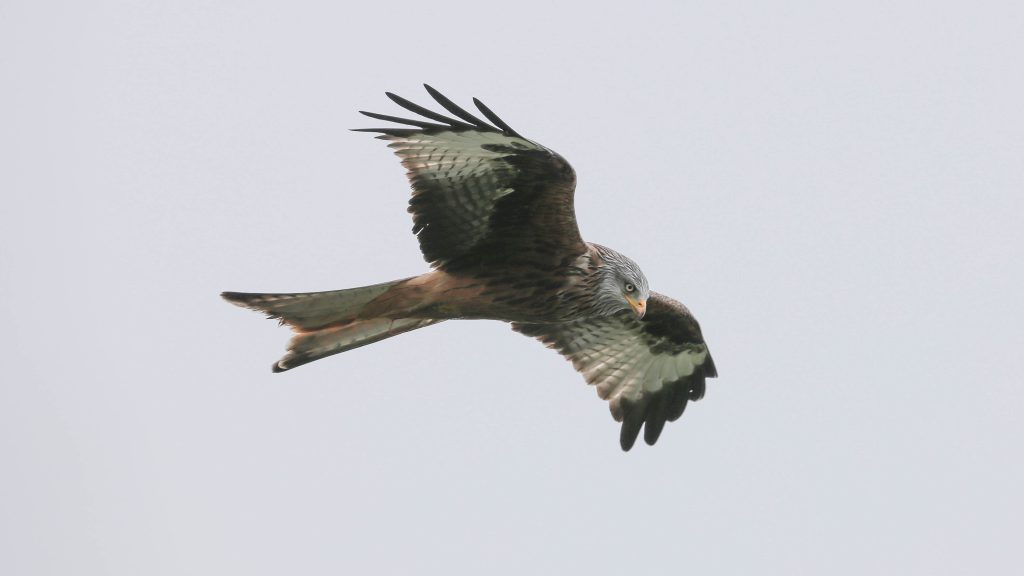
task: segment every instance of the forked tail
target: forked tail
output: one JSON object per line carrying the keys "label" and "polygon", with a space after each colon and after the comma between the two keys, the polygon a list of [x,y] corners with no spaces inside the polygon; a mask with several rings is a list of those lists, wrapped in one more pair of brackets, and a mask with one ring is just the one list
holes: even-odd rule
{"label": "forked tail", "polygon": [[223,292],[222,297],[233,304],[262,312],[288,325],[296,332],[288,346],[288,353],[273,365],[273,372],[281,372],[325,357],[343,352],[442,321],[436,319],[414,318],[364,318],[359,315],[372,302],[408,279],[404,279],[370,286],[325,292],[274,294]]}

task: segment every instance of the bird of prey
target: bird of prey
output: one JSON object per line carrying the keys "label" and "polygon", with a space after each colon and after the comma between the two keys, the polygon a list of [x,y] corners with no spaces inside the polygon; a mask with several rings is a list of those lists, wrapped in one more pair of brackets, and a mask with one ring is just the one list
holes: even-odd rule
{"label": "bird of prey", "polygon": [[649,289],[647,278],[634,261],[609,248],[582,240],[574,213],[575,172],[568,162],[555,152],[520,135],[479,100],[472,100],[486,121],[469,112],[426,84],[428,94],[452,116],[433,111],[392,93],[385,93],[394,103],[423,119],[411,119],[362,111],[365,116],[402,126],[356,130],[378,134],[401,160],[413,188],[409,207],[420,248],[432,270],[417,276],[369,286],[323,292],[276,294],[223,292],[228,302],[268,314],[295,331],[285,356],[272,365],[275,373],[449,319],[491,319],[510,323],[513,330],[536,339],[563,354],[609,404],[613,418],[621,423],[620,446],[629,451],[643,427],[645,442],[653,446],[666,423],[680,418],[688,402],[703,398],[706,380],[718,375],[697,321],[683,304]]}

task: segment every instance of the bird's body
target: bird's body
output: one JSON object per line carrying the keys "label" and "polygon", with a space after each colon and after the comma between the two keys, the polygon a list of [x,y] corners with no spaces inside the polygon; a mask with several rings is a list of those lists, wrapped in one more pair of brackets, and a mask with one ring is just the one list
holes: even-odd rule
{"label": "bird's body", "polygon": [[450,270],[435,270],[404,280],[360,310],[359,318],[489,319],[510,322],[549,323],[567,322],[607,314],[608,310],[602,310],[600,300],[593,298],[600,275],[598,271],[604,260],[601,255],[609,249],[589,243],[586,252],[550,267],[539,267],[530,262],[503,261],[501,266],[487,265]]}
{"label": "bird's body", "polygon": [[647,280],[635,262],[613,250],[581,239],[574,210],[575,172],[561,156],[519,135],[479,101],[474,101],[493,126],[473,116],[428,86],[432,97],[458,119],[444,116],[389,93],[396,103],[439,124],[363,112],[375,118],[416,127],[366,130],[380,133],[406,166],[414,190],[409,209],[421,250],[434,269],[422,275],[372,286],[325,292],[286,294],[223,293],[226,300],[276,317],[296,331],[286,356],[274,364],[274,371],[283,371],[318,359],[450,319],[492,319],[511,323],[515,330],[538,339],[564,354],[610,404],[614,418],[622,423],[621,445],[628,451],[645,423],[645,441],[655,443],[665,422],[679,418],[687,402],[704,396],[704,380],[717,374],[697,323],[682,304],[649,290]]}

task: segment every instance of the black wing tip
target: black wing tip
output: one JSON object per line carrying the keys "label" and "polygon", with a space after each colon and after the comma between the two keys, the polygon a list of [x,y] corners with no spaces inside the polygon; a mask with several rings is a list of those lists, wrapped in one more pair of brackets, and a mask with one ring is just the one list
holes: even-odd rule
{"label": "black wing tip", "polygon": [[423,86],[432,98],[449,112],[453,114],[465,122],[467,122],[484,131],[500,131],[496,128],[488,124],[459,106],[440,92],[424,82]]}
{"label": "black wing tip", "polygon": [[636,436],[629,438],[625,437],[625,432],[620,434],[620,446],[623,452],[629,452],[634,445],[636,440]]}
{"label": "black wing tip", "polygon": [[475,126],[433,111],[391,92],[385,92],[386,96],[404,109],[434,121],[442,123],[446,129],[459,130],[474,130],[479,128]]}
{"label": "black wing tip", "polygon": [[628,452],[634,445],[644,424],[643,414],[631,407],[626,410],[622,423],[620,434],[620,445],[623,451]]}
{"label": "black wing tip", "polygon": [[414,134],[428,132],[430,131],[407,128],[353,128],[349,131],[365,133],[374,133],[379,134],[377,138],[382,139],[386,139],[389,137],[405,137]]}
{"label": "black wing tip", "polygon": [[428,83],[423,83],[423,86],[430,96],[447,111],[459,119],[452,118],[428,109],[390,91],[383,92],[390,100],[407,110],[439,124],[381,114],[360,110],[360,114],[373,118],[407,125],[416,126],[416,128],[355,128],[350,130],[357,132],[371,132],[392,136],[405,137],[417,133],[434,133],[442,131],[468,131],[499,132],[505,135],[522,138],[520,134],[513,129],[478,99],[473,97],[473,102],[484,116],[495,125],[489,124],[460,107]]}
{"label": "black wing tip", "polygon": [[440,124],[411,119],[371,112],[365,111],[358,111],[364,115],[379,120],[413,126],[420,130],[427,132],[433,132],[453,129],[453,126],[449,124]]}
{"label": "black wing tip", "polygon": [[620,434],[620,447],[624,452],[628,452],[634,447],[642,429],[644,442],[649,446],[654,446],[659,439],[666,423],[671,420],[666,419],[655,422],[647,422],[646,425],[642,419],[640,422],[642,426],[630,427],[624,421]]}
{"label": "black wing tip", "polygon": [[623,403],[621,413],[622,429],[620,437],[620,443],[624,451],[629,451],[636,442],[642,425],[644,442],[650,446],[654,446],[660,438],[667,423],[674,422],[680,418],[690,402],[700,400],[705,394],[705,374],[697,371],[694,375],[669,383],[647,400]]}
{"label": "black wing tip", "polygon": [[688,403],[690,399],[686,394],[679,394],[677,400],[669,407],[669,411],[667,415],[667,422],[673,422],[679,419],[685,412]]}
{"label": "black wing tip", "polygon": [[645,426],[644,439],[645,443],[649,446],[654,446],[657,441],[660,435],[661,431],[660,429],[656,434],[652,436],[648,434],[647,430],[652,429]]}
{"label": "black wing tip", "polygon": [[473,101],[476,106],[484,115],[490,121],[507,135],[522,138],[522,136],[507,124],[479,99],[474,97]]}
{"label": "black wing tip", "polygon": [[651,446],[655,445],[661,434],[667,421],[664,417],[659,417],[653,421],[649,420],[646,423],[644,429],[644,440],[647,445]]}

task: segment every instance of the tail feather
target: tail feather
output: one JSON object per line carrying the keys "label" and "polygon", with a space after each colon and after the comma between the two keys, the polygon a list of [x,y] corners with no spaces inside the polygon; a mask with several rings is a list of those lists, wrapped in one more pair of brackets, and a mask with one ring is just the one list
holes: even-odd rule
{"label": "tail feather", "polygon": [[[398,318],[360,317],[361,313],[373,302],[407,279],[368,286],[334,291],[280,294],[225,292],[221,294],[224,299],[239,306],[262,312],[287,324],[296,332],[289,344],[287,354],[273,365],[273,372],[281,372],[329,356],[343,352],[442,321],[438,319],[420,318]],[[401,314],[405,309],[392,300],[386,300],[386,312]],[[369,314],[378,315],[381,310]],[[380,301],[376,308],[382,309]]]}
{"label": "tail feather", "polygon": [[268,317],[280,319],[282,324],[288,324],[298,330],[316,330],[330,325],[349,322],[355,319],[366,305],[392,288],[409,279],[404,279],[369,286],[332,291],[278,294],[224,292],[220,295],[226,300],[239,306],[266,313]]}
{"label": "tail feather", "polygon": [[346,325],[332,326],[318,330],[298,333],[290,341],[287,354],[272,366],[273,372],[282,372],[322,358],[350,350],[407,332],[443,321],[435,319],[392,319],[376,318],[365,320],[358,320]]}

